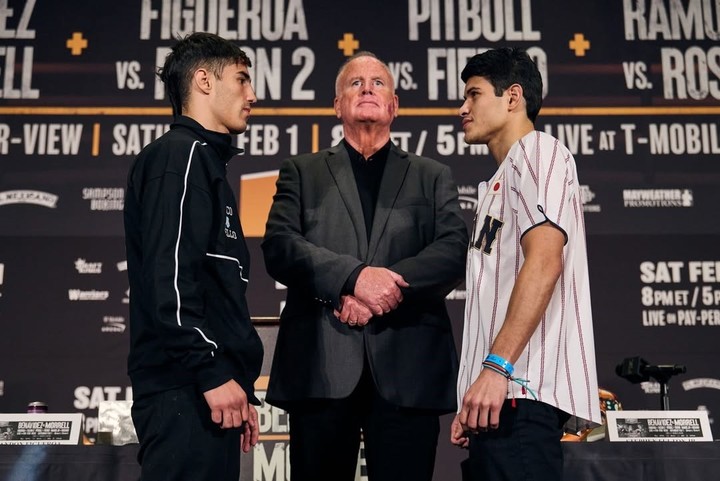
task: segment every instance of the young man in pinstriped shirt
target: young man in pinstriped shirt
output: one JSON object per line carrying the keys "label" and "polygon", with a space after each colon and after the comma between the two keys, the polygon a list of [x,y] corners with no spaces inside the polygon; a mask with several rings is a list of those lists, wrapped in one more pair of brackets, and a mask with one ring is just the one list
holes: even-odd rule
{"label": "young man in pinstriped shirt", "polygon": [[541,105],[542,81],[538,69],[526,53],[520,49],[502,48],[474,56],[460,75],[465,84],[465,101],[460,109],[466,143],[487,145],[499,168],[492,178],[478,186],[478,203],[467,260],[467,296],[458,388],[459,411],[451,427],[451,443],[470,449],[469,476],[471,480],[562,480],[562,452],[560,444],[564,424],[572,415],[590,425],[600,422],[584,223],[575,162],[569,150],[556,139],[533,128]]}

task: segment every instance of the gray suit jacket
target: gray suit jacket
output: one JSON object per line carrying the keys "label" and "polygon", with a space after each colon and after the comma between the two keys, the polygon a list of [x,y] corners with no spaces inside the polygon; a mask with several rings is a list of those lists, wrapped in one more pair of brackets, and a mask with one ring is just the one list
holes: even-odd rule
{"label": "gray suit jacket", "polygon": [[[457,372],[457,357],[444,297],[463,279],[467,244],[467,230],[459,208],[457,190],[448,167],[436,161],[404,152],[392,145],[382,179],[369,243],[358,191],[348,153],[342,143],[329,149],[288,159],[283,162],[262,246],[267,270],[273,278],[287,286],[287,302],[282,314],[267,396],[269,403],[288,408],[294,402],[320,398],[340,399],[349,396],[359,381],[366,355],[377,387],[384,399],[396,405],[449,412],[455,409],[455,387]],[[349,275],[362,263],[389,268],[403,276],[411,286],[404,290],[404,300],[397,309],[381,317],[375,317],[363,328],[346,326],[334,317],[333,309],[338,308],[342,289]]]}

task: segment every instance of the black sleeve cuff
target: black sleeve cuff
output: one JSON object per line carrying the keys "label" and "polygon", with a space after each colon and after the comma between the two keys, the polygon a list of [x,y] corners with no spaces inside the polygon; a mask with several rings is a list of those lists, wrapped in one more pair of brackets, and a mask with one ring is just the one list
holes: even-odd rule
{"label": "black sleeve cuff", "polygon": [[354,293],[356,283],[360,273],[362,269],[368,266],[365,264],[361,264],[351,272],[346,281],[341,291],[341,295],[353,295]]}

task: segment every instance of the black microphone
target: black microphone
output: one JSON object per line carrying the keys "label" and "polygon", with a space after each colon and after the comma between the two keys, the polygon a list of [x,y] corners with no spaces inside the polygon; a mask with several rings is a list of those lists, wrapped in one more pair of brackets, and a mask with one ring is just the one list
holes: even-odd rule
{"label": "black microphone", "polygon": [[686,373],[686,366],[677,364],[655,365],[650,365],[642,358],[638,356],[624,359],[622,363],[616,366],[616,374],[632,383],[648,382],[651,377],[659,381],[666,381],[674,375]]}

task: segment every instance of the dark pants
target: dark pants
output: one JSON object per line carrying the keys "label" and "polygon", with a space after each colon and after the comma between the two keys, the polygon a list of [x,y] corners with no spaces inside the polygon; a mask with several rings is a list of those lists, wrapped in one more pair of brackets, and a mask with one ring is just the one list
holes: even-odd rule
{"label": "dark pants", "polygon": [[240,429],[221,429],[212,422],[209,409],[202,394],[196,392],[193,386],[162,392],[135,400],[132,407],[132,417],[140,443],[138,458],[141,468],[141,481],[238,481],[240,468]]}
{"label": "dark pants", "polygon": [[470,458],[463,465],[463,481],[561,481],[563,473],[563,456],[561,447],[562,427],[569,418],[568,414],[544,403],[530,400],[517,399],[515,409],[511,405],[511,400],[506,400],[501,412],[499,428],[470,436]]}
{"label": "dark pants", "polygon": [[356,472],[361,430],[363,434],[368,481],[428,481],[432,480],[439,429],[439,413],[430,411],[402,408],[389,404],[380,397],[366,368],[360,383],[350,397],[342,400],[315,400],[292,406],[289,410],[290,428],[290,456],[292,481],[354,481]]}

